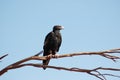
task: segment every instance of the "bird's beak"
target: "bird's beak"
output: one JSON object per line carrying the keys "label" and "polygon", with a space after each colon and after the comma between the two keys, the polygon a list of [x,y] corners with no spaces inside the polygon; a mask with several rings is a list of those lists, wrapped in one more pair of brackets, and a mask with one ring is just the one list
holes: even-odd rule
{"label": "bird's beak", "polygon": [[61,30],[65,28],[63,27],[62,25]]}

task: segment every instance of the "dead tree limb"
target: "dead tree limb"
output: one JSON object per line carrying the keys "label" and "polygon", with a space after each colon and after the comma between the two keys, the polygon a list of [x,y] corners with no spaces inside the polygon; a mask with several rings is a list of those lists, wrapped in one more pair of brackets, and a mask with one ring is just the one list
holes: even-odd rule
{"label": "dead tree limb", "polygon": [[[114,53],[120,53],[120,48],[116,49],[114,49],[102,51],[96,52],[83,52],[73,53],[67,54],[57,55],[57,58],[55,56],[51,56],[51,59],[56,59],[60,58],[69,57],[75,56],[86,55],[98,55],[114,61],[118,60],[119,58],[120,60],[120,56],[111,55]],[[78,72],[84,72],[88,74],[96,77],[100,79],[101,80],[106,80],[105,75],[112,76],[116,77],[118,75],[108,74],[103,74],[98,71],[101,70],[105,70],[116,71],[120,71],[120,69],[112,68],[105,68],[99,67],[91,70],[87,69],[73,68],[55,67],[57,66],[46,66],[47,68],[51,68],[60,70],[64,70]],[[18,68],[26,66],[42,67],[44,66],[41,64],[27,63],[25,64],[23,63],[31,60],[45,60],[49,58],[46,56],[42,57],[44,56],[38,56],[44,51],[42,51],[38,53],[33,56],[23,59],[12,64],[6,67],[0,71],[0,75],[2,75],[9,70]]]}
{"label": "dead tree limb", "polygon": [[7,54],[6,54],[2,56],[1,55],[0,60],[9,55]]}
{"label": "dead tree limb", "polygon": [[[101,80],[108,80],[104,77],[107,75],[108,76],[112,76],[120,78],[120,76],[115,75],[111,74],[103,74],[98,70],[102,70],[107,71],[107,70],[114,71],[120,71],[120,69],[112,68],[106,68],[100,67],[93,69],[86,69],[74,68],[76,67],[72,68],[59,67],[55,66],[45,66],[48,68],[59,70],[63,70],[75,72],[81,72],[86,73],[95,77],[99,78]],[[27,63],[26,64],[22,64],[14,66],[9,67],[8,69],[11,70],[9,69],[14,69],[23,67],[27,66],[31,66],[39,68],[41,68],[45,67],[41,64]]]}

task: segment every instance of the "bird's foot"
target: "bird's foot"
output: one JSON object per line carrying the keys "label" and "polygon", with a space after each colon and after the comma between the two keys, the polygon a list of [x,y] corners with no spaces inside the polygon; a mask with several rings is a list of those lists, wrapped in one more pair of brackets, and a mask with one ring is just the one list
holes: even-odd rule
{"label": "bird's foot", "polygon": [[49,59],[53,58],[52,57],[52,54],[51,54],[46,57]]}
{"label": "bird's foot", "polygon": [[52,55],[53,58],[58,58],[58,55]]}

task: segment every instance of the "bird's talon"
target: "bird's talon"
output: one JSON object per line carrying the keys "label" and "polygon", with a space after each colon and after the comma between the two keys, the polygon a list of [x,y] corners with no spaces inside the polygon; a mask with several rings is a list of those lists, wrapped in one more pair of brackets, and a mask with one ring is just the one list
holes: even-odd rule
{"label": "bird's talon", "polygon": [[48,59],[52,58],[52,55],[48,55],[47,57]]}
{"label": "bird's talon", "polygon": [[53,58],[58,58],[58,56],[57,55],[53,55]]}

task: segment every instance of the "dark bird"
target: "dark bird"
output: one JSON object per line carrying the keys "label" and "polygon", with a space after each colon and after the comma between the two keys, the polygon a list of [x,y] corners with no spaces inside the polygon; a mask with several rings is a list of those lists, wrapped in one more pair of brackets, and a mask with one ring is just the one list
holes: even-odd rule
{"label": "dark bird", "polygon": [[[52,30],[50,33],[49,32],[45,38],[44,45],[43,47],[44,51],[43,56],[55,55],[59,50],[60,46],[61,46],[62,38],[60,32],[61,29],[62,31],[63,27],[59,25],[55,25],[53,28],[53,32]],[[48,60],[43,60],[43,65],[44,65],[43,69],[45,70],[46,69],[45,65],[49,65],[48,64],[50,60],[51,59],[46,59]]]}

